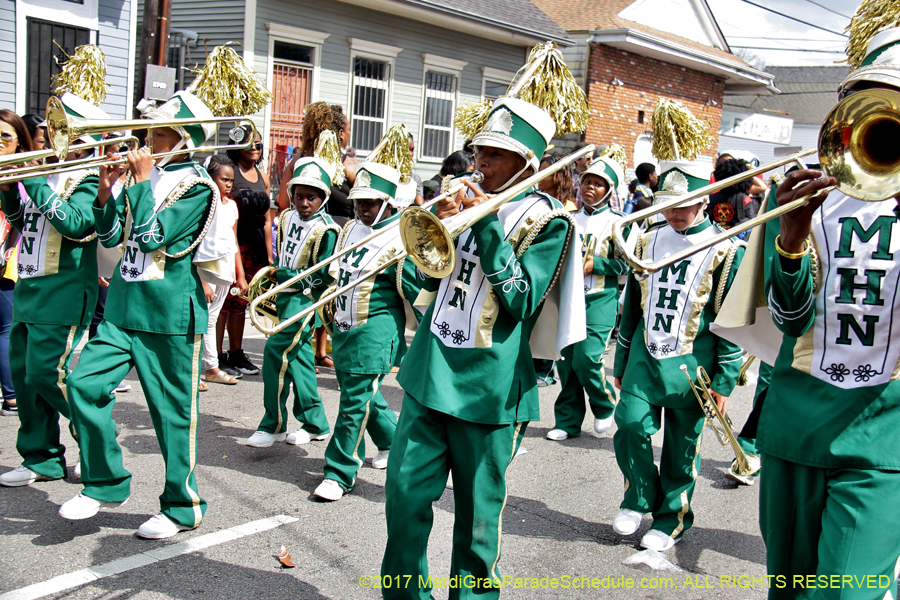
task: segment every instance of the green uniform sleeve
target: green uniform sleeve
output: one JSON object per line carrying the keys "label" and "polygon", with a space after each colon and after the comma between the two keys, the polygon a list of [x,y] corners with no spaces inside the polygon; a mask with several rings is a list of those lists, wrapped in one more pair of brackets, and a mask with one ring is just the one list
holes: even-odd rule
{"label": "green uniform sleeve", "polygon": [[95,199],[92,206],[95,222],[95,229],[98,234],[98,239],[102,246],[109,248],[113,248],[122,242],[124,237],[124,226],[126,207],[124,189],[117,198],[110,198],[102,208]]}
{"label": "green uniform sleeve", "polygon": [[[21,232],[24,227],[24,223],[23,219],[24,213],[22,200],[19,193],[19,185],[12,184],[10,190],[0,192],[0,205],[9,223],[16,229]],[[47,188],[46,177],[39,177]]]}
{"label": "green uniform sleeve", "polygon": [[208,186],[201,184],[194,185],[172,205],[157,212],[154,208],[155,204],[149,181],[142,181],[128,188],[125,192],[133,212],[134,232],[141,252],[148,253],[163,247],[170,247],[186,237],[195,233],[197,223],[209,209],[213,194]]}
{"label": "green uniform sleeve", "polygon": [[563,219],[554,218],[547,223],[521,258],[517,258],[514,249],[504,239],[504,231],[497,215],[489,215],[472,226],[482,267],[502,306],[516,321],[525,321],[536,313],[557,269],[563,254],[569,222]]}
{"label": "green uniform sleeve", "polygon": [[618,378],[623,377],[625,370],[633,338],[642,317],[640,299],[641,292],[640,285],[632,273],[628,278],[626,285],[617,341],[613,373],[614,377]]}
{"label": "green uniform sleeve", "polygon": [[35,206],[60,234],[67,237],[76,238],[85,237],[94,226],[94,216],[91,208],[97,196],[99,178],[93,174],[83,180],[75,189],[66,202],[46,184],[46,178],[33,178],[23,181],[26,192],[32,200]]}
{"label": "green uniform sleeve", "polygon": [[[741,347],[721,337],[717,337],[717,350],[718,366],[717,371],[712,380],[712,390],[729,397],[736,385],[742,362],[743,351]],[[726,296],[732,285],[744,256],[746,246],[740,245],[736,250],[734,259],[729,271],[725,276],[727,277],[724,291],[722,298]],[[713,290],[718,290],[725,264],[718,266],[713,278]],[[711,297],[710,301],[715,301],[715,297]]]}

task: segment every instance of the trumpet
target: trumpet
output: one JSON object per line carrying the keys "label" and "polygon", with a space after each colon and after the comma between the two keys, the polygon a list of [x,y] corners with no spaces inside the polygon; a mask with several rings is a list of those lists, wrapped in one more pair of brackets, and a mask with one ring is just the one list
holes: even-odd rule
{"label": "trumpet", "polygon": [[[96,162],[103,160],[103,157],[91,156],[85,158],[59,162],[25,166],[0,171],[0,183],[9,183],[36,176],[47,175],[85,168],[94,168]],[[71,147],[72,151],[88,150],[125,143],[130,145],[139,143],[135,136],[123,136],[125,137],[110,138],[95,142]],[[34,155],[32,157],[13,160],[0,160],[0,169],[5,165],[36,160],[44,160],[55,156],[55,152],[51,148],[2,158],[10,159],[14,156]]]}
{"label": "trumpet", "polygon": [[[226,146],[203,147],[193,150],[193,152],[210,151],[226,148],[243,148],[249,146],[258,134],[256,127],[251,119],[237,116],[215,117],[203,119],[178,119],[158,120],[136,119],[125,120],[105,119],[90,120],[67,114],[60,100],[52,96],[46,106],[47,138],[57,157],[62,160],[68,153],[70,143],[84,135],[91,135],[125,129],[145,129],[229,122],[250,124],[251,131],[248,136],[239,125],[235,127],[229,132],[229,137],[234,144]],[[162,153],[157,156],[184,154],[186,150],[175,153]]]}
{"label": "trumpet", "polygon": [[[805,205],[817,195],[837,189],[848,196],[866,201],[883,201],[900,193],[900,154],[893,144],[900,126],[900,92],[884,89],[871,89],[854,93],[837,104],[828,115],[820,130],[817,148],[810,148],[707,186],[688,195],[677,197],[632,214],[614,223],[612,231],[614,240],[637,275],[643,277],[678,262],[698,252]],[[624,230],[628,225],[723,189],[743,180],[789,164],[805,169],[806,165],[802,158],[817,152],[825,175],[837,178],[837,184],[785,204],[688,248],[684,249],[656,262],[637,259],[634,247],[629,247],[624,237]]]}
{"label": "trumpet", "polygon": [[748,476],[758,471],[760,466],[760,458],[756,455],[748,454],[741,448],[734,431],[733,424],[728,416],[720,411],[710,392],[711,380],[703,367],[698,365],[697,372],[697,384],[691,378],[686,365],[682,364],[680,368],[687,378],[691,389],[697,398],[704,413],[705,422],[714,432],[720,444],[724,446],[730,444],[736,456],[736,461],[731,471],[740,476]]}
{"label": "trumpet", "polygon": [[[357,242],[322,260],[280,284],[265,288],[259,287],[254,288],[251,283],[248,295],[251,322],[260,332],[269,335],[280,331],[302,317],[292,317],[281,323],[269,317],[267,305],[275,306],[274,295],[288,288],[324,267],[350,253],[377,237],[391,231],[399,226],[399,220],[366,236]],[[422,206],[426,209],[432,206],[438,202],[456,194],[466,186],[458,180],[452,183],[448,191],[436,197]],[[476,183],[483,181],[483,176],[481,172],[476,171],[463,178]],[[278,326],[268,327],[261,322],[261,318],[272,320]],[[386,265],[384,269],[390,266]]]}

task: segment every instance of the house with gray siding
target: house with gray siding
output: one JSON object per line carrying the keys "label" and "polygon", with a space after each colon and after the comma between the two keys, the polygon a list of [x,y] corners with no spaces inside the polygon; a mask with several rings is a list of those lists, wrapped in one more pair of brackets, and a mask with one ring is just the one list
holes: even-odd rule
{"label": "house with gray siding", "polygon": [[100,106],[113,118],[125,118],[131,115],[135,63],[137,0],[16,0],[0,3],[0,76],[5,84],[0,89],[0,107],[13,109],[18,113],[42,113],[50,94],[50,79],[59,69],[57,62],[65,59],[65,53],[71,54],[76,46],[86,43],[97,43],[105,53],[107,62],[107,80],[111,86],[105,102]]}
{"label": "house with gray siding", "polygon": [[[562,46],[569,44],[566,33],[529,0],[480,1],[466,0],[179,0],[173,0],[171,28],[175,39],[184,40],[180,60],[193,69],[214,46],[231,41],[242,43],[244,61],[253,67],[276,98],[262,113],[256,115],[274,170],[299,142],[303,107],[314,100],[342,105],[351,119],[352,146],[364,157],[391,125],[404,122],[416,139],[417,172],[424,177],[436,174],[445,155],[461,148],[464,141],[452,125],[452,116],[458,105],[501,95],[535,43],[553,39]],[[184,84],[190,83],[191,73],[185,73]]]}

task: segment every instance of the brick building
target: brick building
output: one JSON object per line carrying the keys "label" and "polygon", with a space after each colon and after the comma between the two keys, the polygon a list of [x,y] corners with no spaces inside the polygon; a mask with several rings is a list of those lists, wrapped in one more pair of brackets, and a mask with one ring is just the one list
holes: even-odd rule
{"label": "brick building", "polygon": [[[724,93],[764,94],[775,92],[772,75],[759,71],[732,54],[705,0],[534,0],[536,4],[568,32],[576,45],[562,49],[570,69],[587,93],[593,118],[584,136],[585,141],[598,144],[617,143],[625,147],[631,168],[642,162],[656,162],[650,153],[653,108],[660,97],[681,101],[699,118],[707,120],[715,137],[719,130]],[[705,158],[712,159],[717,149],[714,145],[707,152]],[[561,140],[559,146],[569,146],[575,140]]]}

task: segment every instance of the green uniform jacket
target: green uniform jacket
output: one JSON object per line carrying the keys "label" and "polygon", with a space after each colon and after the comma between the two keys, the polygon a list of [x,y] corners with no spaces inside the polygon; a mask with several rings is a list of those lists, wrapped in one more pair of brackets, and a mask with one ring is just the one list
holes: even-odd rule
{"label": "green uniform jacket", "polygon": [[[98,180],[96,172],[87,174],[83,173],[68,185],[61,198],[48,184],[46,177],[33,177],[22,182],[26,192],[40,214],[27,211],[16,184],[9,191],[0,193],[0,203],[11,225],[21,232],[21,253],[25,254],[31,249],[37,252],[40,245],[35,239],[49,225],[46,232],[46,250],[44,258],[45,275],[34,277],[20,277],[15,287],[13,317],[18,322],[63,325],[88,325],[96,306],[98,292],[97,243],[94,233],[94,216],[91,207],[97,196]],[[89,237],[94,238],[83,242],[75,241]]]}
{"label": "green uniform jacket", "polygon": [[[775,250],[775,238],[779,233],[778,219],[766,223],[767,302],[775,324],[784,334],[760,418],[757,444],[763,453],[785,460],[813,467],[900,470],[900,383],[897,379],[897,364],[889,358],[898,338],[891,332],[898,315],[897,283],[899,278],[896,254],[889,251],[897,247],[895,235],[900,236],[900,219],[894,212],[893,201],[865,203],[834,192],[816,212],[813,222],[814,253],[795,260],[784,259]],[[874,355],[889,359],[872,370],[857,366]],[[827,355],[817,355],[826,341],[830,347]],[[773,192],[769,198],[769,209],[777,205]],[[848,327],[835,327],[834,316],[840,325],[848,320]],[[885,379],[877,384],[870,381],[883,374]],[[819,378],[811,373],[821,370]]]}
{"label": "green uniform jacket", "polygon": [[[633,394],[657,406],[681,409],[700,407],[680,366],[686,365],[691,378],[696,378],[697,367],[702,365],[712,380],[712,389],[726,396],[730,395],[735,387],[741,364],[742,351],[740,347],[712,333],[709,328],[716,316],[716,295],[726,262],[721,262],[714,269],[709,297],[699,316],[699,322],[691,353],[661,358],[652,357],[646,345],[644,314],[641,285],[632,273],[629,277],[626,288],[615,359],[614,377],[623,378],[622,391]],[[746,248],[738,244],[731,267],[726,275],[726,284],[721,295],[722,299],[731,286]],[[685,231],[684,236],[699,233],[714,225],[708,219]],[[669,289],[659,291],[672,293],[672,288],[677,290],[676,269],[669,271]],[[668,226],[665,222],[651,227],[648,232]],[[663,302],[664,298],[652,298],[655,307]],[[666,269],[650,276],[664,278]],[[698,254],[685,260],[697,260]],[[688,294],[689,290],[681,289],[679,293]]]}
{"label": "green uniform jacket", "polygon": [[[111,279],[104,315],[106,320],[124,329],[169,335],[206,333],[208,326],[208,309],[200,279],[192,261],[193,252],[178,258],[168,256],[187,249],[197,238],[205,224],[214,195],[210,186],[198,183],[188,188],[172,205],[165,204],[156,212],[150,181],[135,183],[114,200],[110,199],[103,208],[94,203],[94,210],[99,238],[104,247],[113,247],[125,242],[126,214],[129,205],[132,212],[130,239],[136,242],[139,250],[152,256],[153,261],[163,274],[161,278],[144,281],[130,281],[122,278],[123,257]],[[194,169],[197,177],[206,172],[194,161],[164,166],[162,170],[167,172],[183,169]],[[188,330],[193,317],[193,331]]]}
{"label": "green uniform jacket", "polygon": [[[336,310],[332,339],[333,357],[337,369],[351,374],[380,374],[389,373],[393,367],[399,365],[407,350],[405,338],[406,314],[405,303],[412,303],[419,294],[423,281],[411,260],[402,259],[371,279],[371,284],[357,286],[336,301],[347,302],[358,307],[367,305],[367,313],[361,314],[357,310],[357,317],[365,320],[360,324],[339,320]],[[356,254],[346,254],[339,264],[337,283],[338,288],[349,282]],[[352,240],[348,239],[349,231],[361,225],[358,221],[350,221],[345,225],[339,244],[339,248],[347,247]],[[389,218],[382,220],[371,229],[379,230],[398,220],[399,212]]]}
{"label": "green uniform jacket", "polygon": [[[279,250],[279,264],[276,271],[277,282],[280,284],[292,278],[312,265],[330,256],[334,253],[338,240],[340,228],[327,213],[321,211],[314,216],[311,221],[319,217],[324,227],[321,233],[306,238],[300,259],[293,269],[284,265],[291,259],[282,251],[285,235],[284,226],[294,209],[289,209],[282,212],[279,225],[277,246]],[[315,303],[327,287],[330,280],[328,273],[329,265],[325,265],[288,289],[276,295],[276,306],[279,319],[285,319],[296,314]],[[309,322],[314,320],[314,315]]]}
{"label": "green uniform jacket", "polygon": [[[424,406],[469,422],[485,424],[506,424],[540,420],[539,400],[529,338],[542,309],[544,297],[549,291],[574,234],[572,218],[558,201],[544,194],[523,194],[502,207],[499,215],[488,215],[460,235],[456,242],[457,267],[447,280],[431,280],[431,289],[443,281],[448,281],[424,315],[398,377],[402,388]],[[440,312],[464,308],[466,302],[475,302],[484,281],[472,277],[474,260],[486,276],[489,287],[483,309],[471,316],[478,319],[477,330],[464,339],[444,322],[433,322]],[[521,207],[530,202],[534,206],[510,233],[506,232],[500,218]],[[529,232],[537,233],[529,245],[524,245]]]}

